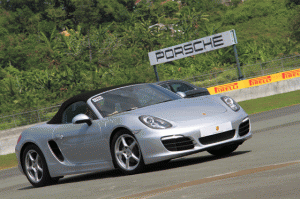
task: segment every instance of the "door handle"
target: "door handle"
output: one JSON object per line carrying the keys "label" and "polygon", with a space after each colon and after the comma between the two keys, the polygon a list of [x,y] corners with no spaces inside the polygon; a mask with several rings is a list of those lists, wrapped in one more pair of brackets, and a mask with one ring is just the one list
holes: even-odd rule
{"label": "door handle", "polygon": [[63,139],[64,136],[60,134],[56,134],[56,136],[55,137],[59,139]]}

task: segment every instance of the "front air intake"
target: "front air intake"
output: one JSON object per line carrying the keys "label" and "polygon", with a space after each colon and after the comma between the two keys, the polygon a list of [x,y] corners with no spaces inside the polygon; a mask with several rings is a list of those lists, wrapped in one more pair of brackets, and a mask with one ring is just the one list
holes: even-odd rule
{"label": "front air intake", "polygon": [[194,148],[194,144],[192,140],[190,138],[186,137],[170,137],[162,139],[162,142],[166,149],[170,151],[180,151],[192,149]]}
{"label": "front air intake", "polygon": [[200,143],[204,145],[220,142],[226,140],[233,138],[235,134],[235,130],[234,129],[229,131],[228,131],[212,135],[204,137],[199,138]]}
{"label": "front air intake", "polygon": [[249,133],[250,129],[250,123],[249,119],[245,121],[240,124],[239,129],[239,135],[242,136],[243,136]]}

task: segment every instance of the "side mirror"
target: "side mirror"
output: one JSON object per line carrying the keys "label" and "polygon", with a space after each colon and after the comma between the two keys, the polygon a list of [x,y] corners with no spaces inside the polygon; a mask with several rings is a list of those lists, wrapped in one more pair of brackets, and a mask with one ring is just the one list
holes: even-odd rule
{"label": "side mirror", "polygon": [[179,95],[183,98],[187,97],[185,96],[187,95],[183,92],[177,92],[175,93]]}
{"label": "side mirror", "polygon": [[83,114],[79,114],[77,115],[72,119],[72,123],[74,124],[87,123],[89,127],[90,125],[91,127],[92,122],[91,120],[87,115]]}

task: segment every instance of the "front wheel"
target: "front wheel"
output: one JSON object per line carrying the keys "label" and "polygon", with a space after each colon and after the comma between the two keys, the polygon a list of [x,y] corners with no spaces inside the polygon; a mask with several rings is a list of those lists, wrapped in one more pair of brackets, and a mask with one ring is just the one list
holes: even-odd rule
{"label": "front wheel", "polygon": [[229,154],[236,150],[238,148],[239,144],[234,144],[226,146],[225,146],[215,149],[211,149],[206,151],[213,155],[218,156],[224,156]]}
{"label": "front wheel", "polygon": [[138,143],[135,137],[130,133],[126,131],[122,130],[121,130],[113,137],[111,147],[112,156],[115,167],[125,174],[132,174],[140,172],[143,168],[144,164],[142,155],[139,144]]}
{"label": "front wheel", "polygon": [[45,159],[41,151],[37,146],[33,145],[30,145],[26,147],[22,156],[22,166],[25,174],[27,178],[32,185],[36,187],[40,187],[55,183],[60,179],[58,178],[51,178],[48,169]]}

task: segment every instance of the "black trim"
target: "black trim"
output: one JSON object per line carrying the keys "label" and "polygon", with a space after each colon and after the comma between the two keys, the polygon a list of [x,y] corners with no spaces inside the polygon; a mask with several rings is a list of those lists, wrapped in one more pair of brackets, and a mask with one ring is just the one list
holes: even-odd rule
{"label": "black trim", "polygon": [[229,131],[228,131],[212,135],[204,137],[199,138],[200,143],[204,145],[215,143],[226,140],[233,138],[235,134],[235,130],[234,129]]}
{"label": "black trim", "polygon": [[78,124],[87,123],[89,127],[90,125],[91,127],[92,123],[90,119],[85,119],[87,120],[79,120],[74,123],[76,124]]}
{"label": "black trim", "polygon": [[170,151],[180,151],[192,149],[194,148],[194,144],[192,140],[190,138],[186,137],[182,137],[178,138],[174,138],[165,140],[162,140],[162,142],[166,149]]}
{"label": "black trim", "polygon": [[248,120],[244,122],[239,125],[239,135],[242,136],[243,136],[249,133],[250,129],[250,121]]}
{"label": "black trim", "polygon": [[59,161],[63,162],[64,160],[64,158],[57,144],[54,140],[51,140],[47,143],[49,143],[50,149],[51,149],[53,153]]}

